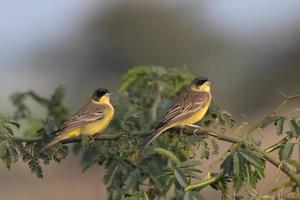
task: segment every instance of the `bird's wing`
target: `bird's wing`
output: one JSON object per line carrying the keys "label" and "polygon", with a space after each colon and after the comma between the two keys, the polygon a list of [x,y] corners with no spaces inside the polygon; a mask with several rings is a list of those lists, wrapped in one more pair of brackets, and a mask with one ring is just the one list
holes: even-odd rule
{"label": "bird's wing", "polygon": [[91,101],[84,106],[75,114],[68,120],[65,122],[59,130],[59,132],[63,132],[82,126],[99,120],[103,118],[106,107],[105,105],[101,105],[94,103]]}
{"label": "bird's wing", "polygon": [[210,96],[208,92],[200,92],[189,90],[181,96],[179,98],[175,104],[167,113],[157,128],[165,127],[176,122],[187,119],[188,118],[201,109],[206,105]]}

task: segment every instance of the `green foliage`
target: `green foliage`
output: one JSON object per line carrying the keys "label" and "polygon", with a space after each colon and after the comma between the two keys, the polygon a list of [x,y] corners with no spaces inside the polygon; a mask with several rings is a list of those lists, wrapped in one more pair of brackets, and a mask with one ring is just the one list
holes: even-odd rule
{"label": "green foliage", "polygon": [[261,154],[251,149],[249,146],[239,145],[229,154],[221,165],[221,168],[226,175],[234,180],[233,188],[237,191],[241,190],[242,184],[246,182],[249,187],[255,188],[258,181],[264,178],[265,163]]}
{"label": "green foliage", "polygon": [[284,127],[285,118],[281,116],[274,122],[274,124],[276,127],[276,131],[277,135],[281,135],[283,133]]}
{"label": "green foliage", "polygon": [[43,124],[43,128],[34,133],[30,134],[34,138],[23,138],[16,135],[14,129],[21,128],[19,124],[11,119],[2,117],[0,120],[0,153],[1,158],[7,167],[8,168],[20,158],[27,163],[32,172],[42,179],[43,175],[41,163],[48,164],[52,159],[59,162],[67,156],[67,146],[58,146],[45,154],[38,153],[43,145],[47,142],[52,135],[53,131],[57,129],[58,125],[66,118],[68,114],[63,102],[64,96],[64,90],[62,87],[58,87],[54,92],[54,93],[49,99],[41,96],[32,91],[21,93],[17,93],[12,96],[12,101],[16,108],[13,119],[16,120],[20,120],[26,118],[28,124],[31,124],[34,120],[31,114],[30,109],[26,104],[26,98],[30,97],[39,105],[47,111],[47,115],[44,120],[41,120],[41,124]]}
{"label": "green foliage", "polygon": [[280,160],[288,160],[290,159],[293,152],[294,144],[290,142],[288,142],[286,143],[280,147],[279,152],[279,156]]}
{"label": "green foliage", "polygon": [[273,122],[275,122],[276,123],[278,119],[279,118],[275,115],[271,115],[266,117],[260,122],[260,128],[264,129],[265,128],[271,124]]}
{"label": "green foliage", "polygon": [[62,87],[58,87],[54,92],[53,94],[49,99],[41,96],[37,94],[33,91],[29,91],[24,93],[15,93],[11,98],[13,103],[17,109],[16,110],[14,116],[15,119],[27,118],[31,115],[30,109],[26,106],[25,102],[28,97],[30,97],[41,106],[45,108],[48,112],[48,116],[52,116],[53,117],[57,120],[62,120],[66,119],[68,113],[66,108],[64,105],[63,101],[65,94],[65,89]]}
{"label": "green foliage", "polygon": [[290,138],[291,137],[299,138],[300,134],[300,122],[293,118],[294,119],[290,120],[291,132]]}
{"label": "green foliage", "polygon": [[[5,166],[9,169],[20,159],[27,163],[32,172],[39,177],[43,177],[42,165],[49,165],[52,161],[59,162],[69,154],[67,143],[75,143],[72,152],[82,156],[81,166],[84,171],[96,164],[101,165],[105,168],[104,182],[107,186],[109,200],[167,199],[178,200],[201,200],[206,198],[201,195],[203,188],[211,187],[222,194],[222,199],[276,199],[271,194],[260,194],[255,192],[243,197],[237,194],[243,187],[254,192],[258,182],[265,177],[265,163],[270,160],[268,153],[277,150],[282,164],[278,169],[287,169],[296,176],[300,173],[299,160],[292,159],[293,149],[299,145],[300,123],[296,118],[290,118],[275,112],[264,118],[261,122],[242,128],[236,128],[239,138],[232,137],[230,132],[235,123],[230,113],[222,109],[213,101],[205,117],[197,124],[204,129],[201,133],[188,129],[174,128],[167,131],[142,152],[139,148],[145,138],[157,124],[182,90],[190,84],[194,76],[187,71],[174,68],[168,69],[156,66],[139,66],[128,71],[123,77],[119,93],[114,95],[116,101],[114,105],[116,112],[113,120],[107,131],[110,134],[94,137],[82,137],[65,141],[43,152],[39,152],[42,146],[53,137],[53,133],[69,115],[63,102],[64,96],[64,88],[58,87],[50,98],[43,97],[32,91],[13,95],[12,100],[16,108],[14,118],[0,117],[0,156]],[[25,118],[30,125],[30,120],[35,118],[27,104],[28,97],[47,111],[46,116],[38,120],[42,128],[36,132],[21,135],[17,134],[20,120]],[[255,133],[272,126],[276,134],[284,138],[264,151],[257,151],[262,142]],[[219,165],[220,169],[212,168],[208,171],[202,173],[201,166],[202,160],[213,160],[220,152],[218,139],[234,143],[223,156],[214,163]],[[298,192],[295,180],[291,179],[290,184],[285,184],[283,188]],[[235,193],[231,194],[228,189],[233,188]]]}

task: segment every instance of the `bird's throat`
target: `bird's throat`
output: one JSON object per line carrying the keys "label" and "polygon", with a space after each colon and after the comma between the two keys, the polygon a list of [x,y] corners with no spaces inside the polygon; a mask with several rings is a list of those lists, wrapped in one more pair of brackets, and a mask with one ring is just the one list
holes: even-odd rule
{"label": "bird's throat", "polygon": [[110,104],[110,98],[106,96],[103,96],[100,98],[98,103],[103,104]]}

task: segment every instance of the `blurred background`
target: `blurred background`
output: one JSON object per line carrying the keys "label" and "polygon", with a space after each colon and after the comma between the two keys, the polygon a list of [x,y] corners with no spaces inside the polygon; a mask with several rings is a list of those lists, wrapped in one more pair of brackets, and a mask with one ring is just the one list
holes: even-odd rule
{"label": "blurred background", "polygon": [[[206,75],[215,82],[213,92],[215,101],[225,109],[233,113],[237,121],[242,120],[241,113],[253,120],[260,119],[282,100],[276,91],[281,91],[287,94],[299,93],[300,79],[300,2],[296,0],[276,1],[266,0],[238,1],[240,0],[208,1],[155,0],[151,1],[125,0],[44,0],[10,1],[0,0],[0,112],[8,115],[14,112],[8,97],[14,92],[32,89],[43,95],[48,95],[60,84],[67,88],[67,103],[71,111],[75,111],[90,95],[93,90],[99,87],[106,87],[116,93],[123,73],[131,67],[142,64],[186,68],[196,75]],[[70,156],[60,164],[53,164],[45,169],[45,180],[38,180],[21,162],[8,171],[1,165],[0,199],[21,199],[25,200],[44,199],[105,199],[106,192],[102,181],[103,171],[101,167],[95,167],[81,174],[80,158]],[[205,197],[214,198],[213,191],[207,190]],[[275,181],[273,176],[268,181]]]}

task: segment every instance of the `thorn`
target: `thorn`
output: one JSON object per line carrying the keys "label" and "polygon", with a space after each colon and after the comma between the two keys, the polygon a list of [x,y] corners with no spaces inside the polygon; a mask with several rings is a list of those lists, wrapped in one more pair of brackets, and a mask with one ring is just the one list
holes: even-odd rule
{"label": "thorn", "polygon": [[284,93],[280,91],[277,91],[277,93],[281,96],[285,98],[288,98],[288,96]]}

